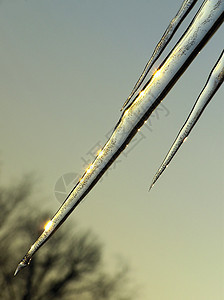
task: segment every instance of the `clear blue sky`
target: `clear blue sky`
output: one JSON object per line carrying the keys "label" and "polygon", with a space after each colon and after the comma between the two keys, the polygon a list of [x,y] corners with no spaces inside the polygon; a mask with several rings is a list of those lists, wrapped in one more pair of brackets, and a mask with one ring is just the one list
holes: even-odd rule
{"label": "clear blue sky", "polygon": [[[176,12],[182,1],[122,0],[82,0],[46,1],[4,0],[0,2],[1,69],[0,73],[1,91],[0,128],[1,182],[9,184],[32,170],[41,178],[40,205],[47,201],[54,212],[59,206],[54,191],[57,180],[66,173],[81,175],[87,165],[82,161],[92,158],[88,151],[97,151],[97,143],[104,145],[107,135],[120,117],[120,109],[171,18]],[[223,27],[216,34],[182,77],[163,102],[164,106],[151,120],[150,130],[144,128],[130,151],[121,157],[119,161],[89,195],[67,221],[72,226],[77,223],[82,228],[91,228],[105,244],[106,261],[110,264],[119,254],[130,264],[132,280],[140,289],[140,299],[167,300],[223,300],[224,294],[222,287],[224,278],[223,243],[224,223],[223,194],[224,141],[223,136],[223,87],[217,93],[189,138],[151,192],[147,192],[153,175],[167,152],[205,82],[210,71],[223,47]]]}

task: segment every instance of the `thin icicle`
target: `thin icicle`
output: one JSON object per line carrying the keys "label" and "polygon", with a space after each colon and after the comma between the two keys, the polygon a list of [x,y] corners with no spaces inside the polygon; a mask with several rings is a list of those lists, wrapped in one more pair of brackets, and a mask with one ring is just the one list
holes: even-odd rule
{"label": "thin icicle", "polygon": [[159,42],[155,48],[152,55],[146,65],[141,75],[135,85],[132,91],[123,105],[121,110],[123,110],[137,91],[142,84],[145,78],[149,72],[151,68],[162,53],[165,48],[177,30],[184,19],[193,7],[197,1],[198,0],[184,0],[179,10],[173,19],[172,19],[163,35]]}
{"label": "thin icicle", "polygon": [[175,140],[164,160],[155,175],[149,190],[153,187],[156,182],[168,165],[180,147],[186,140],[191,131],[199,119],[204,110],[212,98],[223,82],[224,78],[224,49],[219,58],[211,72],[204,87],[196,101],[193,108]]}

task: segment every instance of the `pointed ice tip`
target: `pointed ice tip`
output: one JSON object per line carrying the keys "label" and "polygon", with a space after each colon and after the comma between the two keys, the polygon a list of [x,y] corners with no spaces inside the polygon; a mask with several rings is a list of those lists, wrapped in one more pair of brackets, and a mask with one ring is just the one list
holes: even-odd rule
{"label": "pointed ice tip", "polygon": [[152,188],[154,185],[154,183],[152,183],[149,188],[148,192],[150,192]]}
{"label": "pointed ice tip", "polygon": [[124,104],[120,110],[122,112],[124,109],[126,104]]}
{"label": "pointed ice tip", "polygon": [[20,270],[27,266],[27,264],[25,264],[22,260],[18,265],[15,271],[14,276],[16,276]]}
{"label": "pointed ice tip", "polygon": [[133,94],[131,93],[124,103],[121,109],[119,110],[122,111],[123,111],[125,107],[129,102],[132,97]]}

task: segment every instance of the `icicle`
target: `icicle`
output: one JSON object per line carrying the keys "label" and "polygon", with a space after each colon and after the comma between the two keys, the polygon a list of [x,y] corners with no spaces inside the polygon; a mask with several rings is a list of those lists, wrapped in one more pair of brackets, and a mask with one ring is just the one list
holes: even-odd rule
{"label": "icicle", "polygon": [[204,87],[196,101],[193,108],[175,140],[164,160],[155,175],[149,190],[153,187],[156,182],[168,165],[173,158],[180,147],[186,140],[191,131],[199,119],[204,110],[212,98],[223,82],[224,78],[224,52],[223,50],[219,58],[211,72]]}
{"label": "icicle", "polygon": [[159,68],[158,73],[150,79],[144,89],[144,93],[137,96],[131,105],[124,111],[111,136],[105,145],[100,151],[91,165],[87,170],[67,197],[59,209],[50,221],[41,235],[31,247],[19,264],[15,273],[16,275],[19,270],[29,264],[32,257],[45,242],[51,237],[83,199],[95,185],[114,161],[122,152],[146,120],[164,98],[169,91],[190,64],[197,54],[223,22],[224,14],[224,1],[216,0],[205,0],[189,27],[180,40]]}
{"label": "icicle", "polygon": [[185,0],[182,4],[179,10],[175,16],[171,21],[168,26],[162,37],[154,50],[152,55],[144,68],[144,69],[141,75],[135,85],[132,91],[123,105],[121,109],[121,112],[129,102],[139,88],[142,84],[145,78],[153,65],[157,60],[175,33],[184,19],[193,7],[197,1],[198,0]]}

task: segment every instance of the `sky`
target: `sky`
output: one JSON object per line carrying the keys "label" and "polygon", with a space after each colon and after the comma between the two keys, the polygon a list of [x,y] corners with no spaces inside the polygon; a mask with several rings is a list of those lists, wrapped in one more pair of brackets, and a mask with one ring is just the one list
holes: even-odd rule
{"label": "sky", "polygon": [[[1,66],[0,77],[1,90],[0,107],[0,139],[1,183],[9,185],[31,171],[36,174],[39,184],[38,205],[45,205],[56,211],[65,195],[82,174],[97,151],[104,143],[120,117],[120,109],[169,22],[177,11],[182,1],[122,0],[105,1],[99,0],[44,0],[35,1],[27,0],[2,0],[0,4],[0,33],[1,41],[0,62]],[[66,222],[73,226],[92,230],[104,244],[105,260],[110,267],[120,257],[130,265],[132,283],[140,289],[138,299],[169,300],[196,300],[224,299],[224,250],[223,237],[224,229],[223,184],[224,150],[223,127],[223,87],[217,92],[188,139],[149,194],[148,189],[154,174],[162,161],[193,105],[223,48],[223,27],[212,38],[167,96],[149,121],[150,126],[143,128],[136,139],[73,213]],[[175,37],[175,42],[192,18],[202,1],[200,0]]]}

